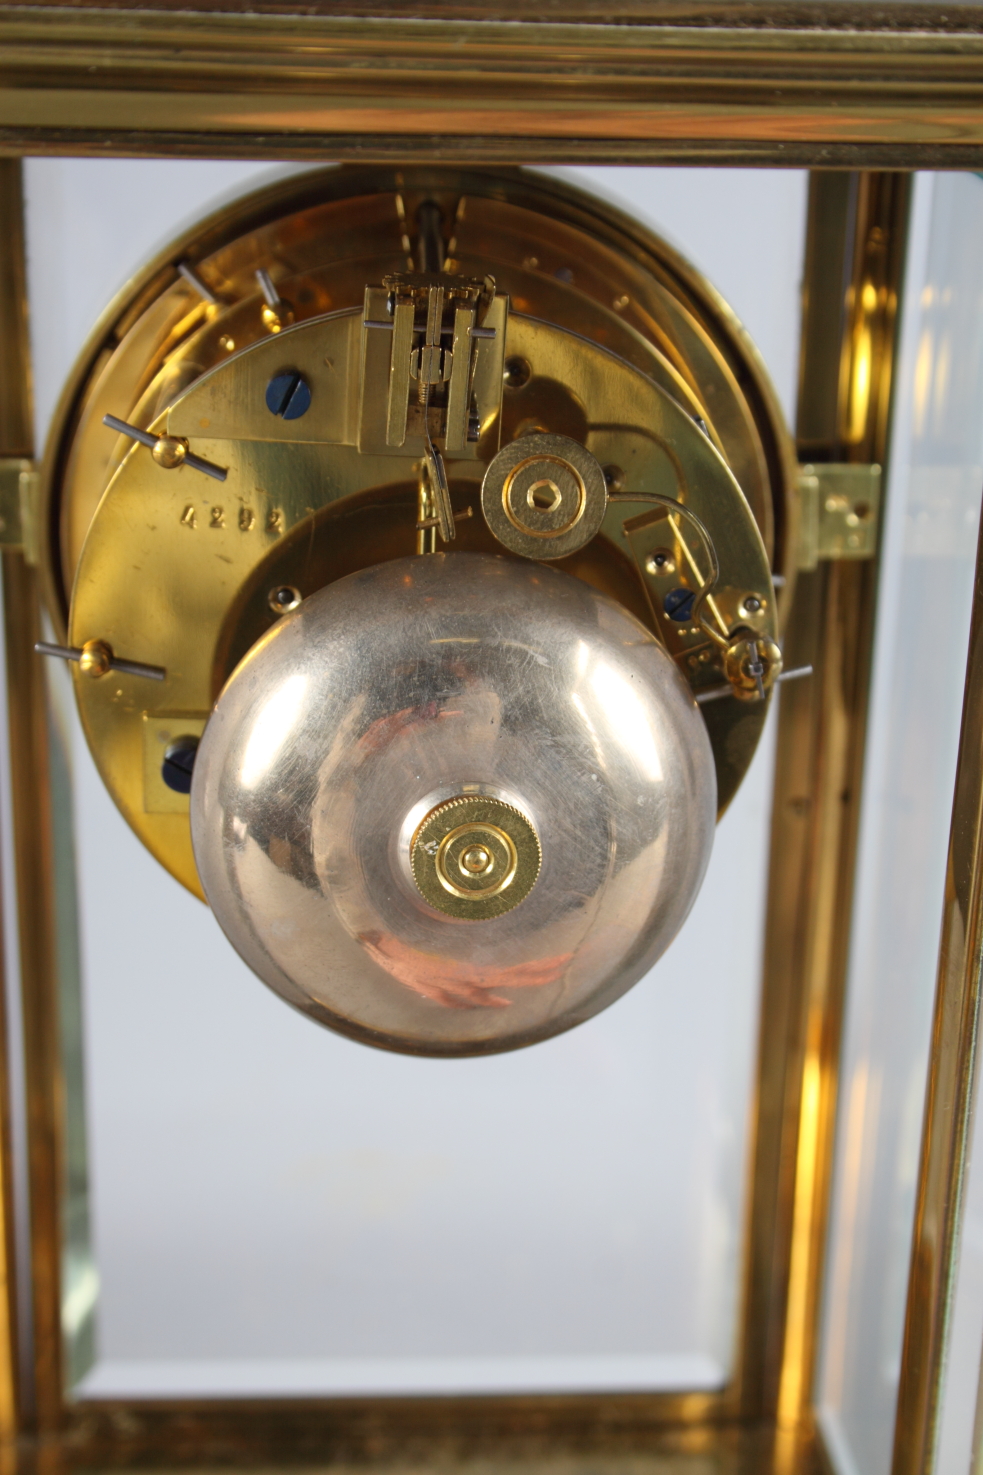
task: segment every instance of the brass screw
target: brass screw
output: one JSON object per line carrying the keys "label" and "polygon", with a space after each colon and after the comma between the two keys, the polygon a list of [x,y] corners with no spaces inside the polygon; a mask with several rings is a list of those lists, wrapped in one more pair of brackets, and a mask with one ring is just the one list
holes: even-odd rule
{"label": "brass screw", "polygon": [[181,466],[184,462],[189,448],[187,440],[174,436],[164,434],[159,436],[151,451],[151,455],[156,463],[166,469],[174,469]]}
{"label": "brass screw", "polygon": [[470,793],[440,803],[423,818],[410,843],[411,870],[419,890],[430,905],[452,917],[477,921],[495,918],[512,909],[527,896],[538,878],[542,854],[536,830],[529,818],[509,803],[489,796]]}
{"label": "brass screw", "polygon": [[113,654],[111,648],[106,642],[98,639],[91,639],[83,645],[79,659],[79,666],[81,671],[94,678],[102,677],[110,671]]}
{"label": "brass screw", "polygon": [[303,596],[296,587],[285,585],[275,586],[268,595],[268,604],[275,614],[283,615],[291,612],[301,604]]}
{"label": "brass screw", "polygon": [[532,374],[531,366],[523,357],[513,356],[506,360],[504,366],[504,382],[506,387],[516,389],[523,387],[529,380]]}
{"label": "brass screw", "polygon": [[666,549],[656,549],[645,559],[645,568],[647,573],[654,577],[674,574],[676,567],[675,562],[670,551]]}

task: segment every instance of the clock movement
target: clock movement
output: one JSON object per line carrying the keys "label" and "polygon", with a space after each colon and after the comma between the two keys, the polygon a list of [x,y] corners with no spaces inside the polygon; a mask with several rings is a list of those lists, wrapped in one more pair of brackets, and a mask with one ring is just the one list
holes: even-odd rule
{"label": "clock movement", "polygon": [[477,1054],[534,1043],[582,1021],[621,995],[653,966],[683,923],[707,867],[714,827],[751,761],[781,669],[781,611],[793,573],[794,457],[756,351],[716,292],[668,246],[600,200],[525,171],[341,168],[288,180],[191,231],[136,282],[92,341],[65,396],[45,480],[46,580],[65,629],[47,651],[72,659],[81,721],[106,788],[143,843],[177,880],[207,901],[231,942],[264,982],[317,1021],[369,1043],[418,1054]]}

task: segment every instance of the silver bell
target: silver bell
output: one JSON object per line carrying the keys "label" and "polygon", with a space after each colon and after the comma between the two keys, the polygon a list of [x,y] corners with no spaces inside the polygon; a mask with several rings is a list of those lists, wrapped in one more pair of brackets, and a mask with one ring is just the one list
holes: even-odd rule
{"label": "silver bell", "polygon": [[716,812],[716,776],[705,725],[687,685],[656,638],[621,606],[561,571],[513,559],[476,554],[440,554],[380,564],[325,587],[280,621],[246,656],[225,686],[204,733],[194,770],[190,817],[196,861],[209,903],[229,939],[252,969],[278,994],[321,1023],[367,1043],[415,1054],[467,1055],[519,1047],[552,1036],[592,1016],[630,988],[666,950],[690,910],[708,864]]}

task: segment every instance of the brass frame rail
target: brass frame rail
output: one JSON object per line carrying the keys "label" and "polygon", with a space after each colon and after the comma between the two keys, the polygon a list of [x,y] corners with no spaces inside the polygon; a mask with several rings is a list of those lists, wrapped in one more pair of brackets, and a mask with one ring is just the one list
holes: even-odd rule
{"label": "brass frame rail", "polygon": [[376,160],[731,162],[802,166],[978,168],[983,164],[983,16],[976,6],[899,5],[871,7],[837,0],[712,4],[659,0],[623,0],[617,5],[547,0],[532,14],[516,0],[430,0],[380,6],[274,3],[180,6],[169,0],[148,4],[13,4],[0,2],[0,150],[10,153],[149,154]]}

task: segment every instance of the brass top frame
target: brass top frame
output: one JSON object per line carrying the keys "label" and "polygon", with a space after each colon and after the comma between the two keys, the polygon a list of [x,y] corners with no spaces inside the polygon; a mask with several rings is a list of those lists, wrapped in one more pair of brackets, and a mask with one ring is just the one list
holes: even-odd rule
{"label": "brass top frame", "polygon": [[377,7],[358,0],[343,5],[263,2],[243,13],[232,0],[186,7],[169,0],[141,4],[11,4],[0,0],[0,151],[11,153],[151,154],[374,160],[701,162],[896,168],[983,167],[983,10],[973,5],[866,5],[835,0],[694,5],[691,0],[541,1],[533,13],[518,0],[409,0]]}

